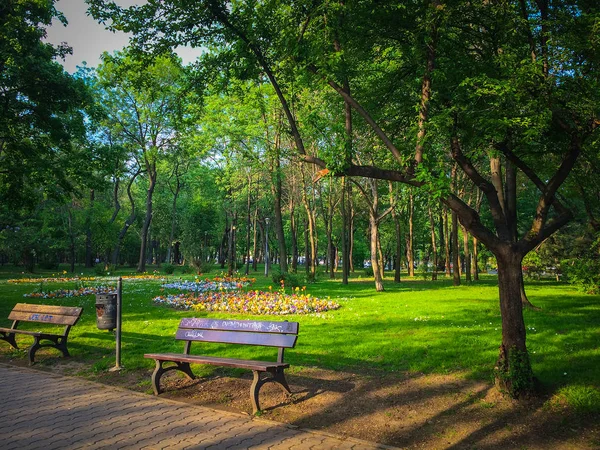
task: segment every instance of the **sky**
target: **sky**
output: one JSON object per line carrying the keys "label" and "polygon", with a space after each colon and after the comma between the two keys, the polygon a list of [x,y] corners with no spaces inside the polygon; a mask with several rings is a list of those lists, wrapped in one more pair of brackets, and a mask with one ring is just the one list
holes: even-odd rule
{"label": "sky", "polygon": [[[73,55],[67,55],[64,61],[59,60],[68,72],[73,73],[77,71],[76,67],[84,61],[91,67],[97,67],[100,62],[100,55],[105,51],[111,52],[121,49],[128,44],[129,38],[127,34],[122,32],[112,32],[105,29],[104,25],[98,23],[92,17],[87,15],[87,4],[82,0],[58,0],[55,7],[64,14],[68,22],[66,27],[56,20],[47,31],[47,41],[55,45],[65,41],[73,50]],[[177,51],[184,64],[193,62],[200,53],[188,48],[184,48]],[[115,0],[121,6],[128,6],[145,3],[145,0]]]}

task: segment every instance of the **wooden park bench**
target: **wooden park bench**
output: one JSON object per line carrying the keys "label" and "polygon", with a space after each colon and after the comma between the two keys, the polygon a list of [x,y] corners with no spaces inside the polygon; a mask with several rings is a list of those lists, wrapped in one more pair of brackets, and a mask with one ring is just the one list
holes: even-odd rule
{"label": "wooden park bench", "polygon": [[[277,382],[287,394],[292,394],[284,375],[284,369],[288,368],[290,364],[284,362],[284,349],[295,347],[299,326],[297,322],[281,322],[238,320],[230,320],[191,318],[183,318],[180,323],[176,333],[175,339],[185,341],[183,354],[172,353],[158,354],[144,354],[145,358],[155,359],[156,366],[151,379],[155,395],[159,395],[162,391],[160,387],[160,379],[165,372],[172,370],[179,370],[185,374],[191,379],[196,379],[189,364],[203,364],[252,370],[254,377],[250,390],[250,397],[254,413],[260,411],[259,402],[259,391],[266,382]],[[190,354],[191,343],[195,341],[216,343],[237,344],[272,347],[278,347],[278,356],[276,362],[272,362],[194,355]],[[174,365],[164,366],[165,363],[173,363]]]}
{"label": "wooden park bench", "polygon": [[[13,321],[11,328],[0,327],[0,339],[7,341],[13,348],[19,348],[15,338],[17,334],[28,335],[34,337],[34,343],[28,348],[28,353],[30,365],[34,363],[35,352],[42,347],[52,347],[61,351],[65,357],[70,356],[67,347],[67,341],[70,329],[79,320],[83,309],[80,307],[69,307],[17,303],[7,318]],[[38,331],[33,331],[17,328],[21,322],[26,322],[41,323],[49,325],[64,325],[65,327],[62,334]]]}

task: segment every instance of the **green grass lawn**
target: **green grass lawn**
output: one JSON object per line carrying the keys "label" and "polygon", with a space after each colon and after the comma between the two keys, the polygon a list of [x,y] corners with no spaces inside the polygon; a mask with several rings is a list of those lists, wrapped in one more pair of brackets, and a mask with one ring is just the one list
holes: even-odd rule
{"label": "green grass lawn", "polygon": [[[181,351],[183,345],[173,339],[180,317],[226,317],[266,320],[291,320],[300,322],[300,334],[297,347],[287,352],[286,357],[294,370],[308,366],[370,374],[380,372],[409,371],[428,373],[452,373],[469,378],[491,380],[501,338],[501,325],[496,278],[485,275],[481,281],[457,287],[443,277],[435,282],[405,278],[399,285],[386,278],[385,292],[376,293],[371,279],[354,277],[347,286],[321,275],[318,282],[307,286],[307,291],[316,297],[330,297],[341,304],[340,309],[319,314],[276,317],[231,315],[177,310],[152,304],[152,297],[161,294],[161,281],[145,280],[124,281],[122,364],[126,369],[153,368],[153,361],[143,359],[143,353]],[[600,411],[600,297],[581,294],[568,285],[551,281],[529,282],[526,286],[531,302],[542,309],[538,311],[525,310],[525,321],[528,331],[528,346],[534,372],[545,388],[552,392],[562,391],[575,402],[593,403],[589,408]],[[97,330],[95,320],[94,296],[53,299],[24,298],[23,294],[38,290],[73,289],[76,283],[14,284],[6,280],[27,276],[4,266],[0,271],[0,326],[9,326],[8,314],[16,302],[55,304],[84,307],[82,320],[71,331],[69,346],[73,360],[87,364],[91,372],[105,371],[114,365],[115,338],[111,332]],[[274,357],[274,351],[267,349],[206,344],[198,344],[191,352],[224,356],[261,359]],[[25,359],[25,352],[12,350],[6,342],[0,342],[0,356]],[[259,278],[250,289],[266,289],[274,283],[259,273],[250,275]],[[116,283],[112,280],[83,282],[89,286]],[[26,349],[30,338],[23,336],[18,339]],[[50,271],[35,276],[53,275]],[[194,275],[180,275],[192,280]],[[177,273],[168,278],[180,278]]]}

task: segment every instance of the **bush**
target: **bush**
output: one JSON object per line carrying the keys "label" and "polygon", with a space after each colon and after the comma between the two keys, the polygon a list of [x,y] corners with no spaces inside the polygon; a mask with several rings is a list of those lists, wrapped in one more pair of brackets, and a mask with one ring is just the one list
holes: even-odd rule
{"label": "bush", "polygon": [[162,270],[163,268],[164,273],[170,275],[174,273],[175,267],[174,265],[169,263],[166,263],[162,265]]}
{"label": "bush", "polygon": [[300,287],[302,283],[300,277],[296,274],[290,273],[286,273],[274,272],[272,276],[273,283],[279,285],[283,282],[286,287],[295,288]]}
{"label": "bush", "polygon": [[103,276],[106,275],[106,271],[104,269],[104,265],[101,263],[97,263],[99,264],[94,265],[94,270],[95,274],[99,276]]}
{"label": "bush", "polygon": [[364,272],[366,277],[372,277],[374,276],[374,272],[372,266],[369,266],[364,268]]}
{"label": "bush", "polygon": [[561,267],[566,278],[569,283],[574,285],[581,291],[591,294],[595,294],[600,292],[600,261],[586,258],[578,258],[576,259],[568,260],[561,262]]}

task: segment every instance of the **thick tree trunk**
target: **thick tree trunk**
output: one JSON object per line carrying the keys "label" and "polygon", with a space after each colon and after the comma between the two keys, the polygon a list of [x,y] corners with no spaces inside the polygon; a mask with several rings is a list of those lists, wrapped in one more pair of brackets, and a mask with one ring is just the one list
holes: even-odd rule
{"label": "thick tree trunk", "polygon": [[533,375],[526,346],[526,331],[523,316],[520,288],[522,256],[509,245],[503,245],[496,254],[498,265],[498,278],[501,316],[502,320],[502,342],[498,361],[495,370],[496,384],[499,389],[507,393],[513,398],[517,398],[532,392],[534,381]]}

